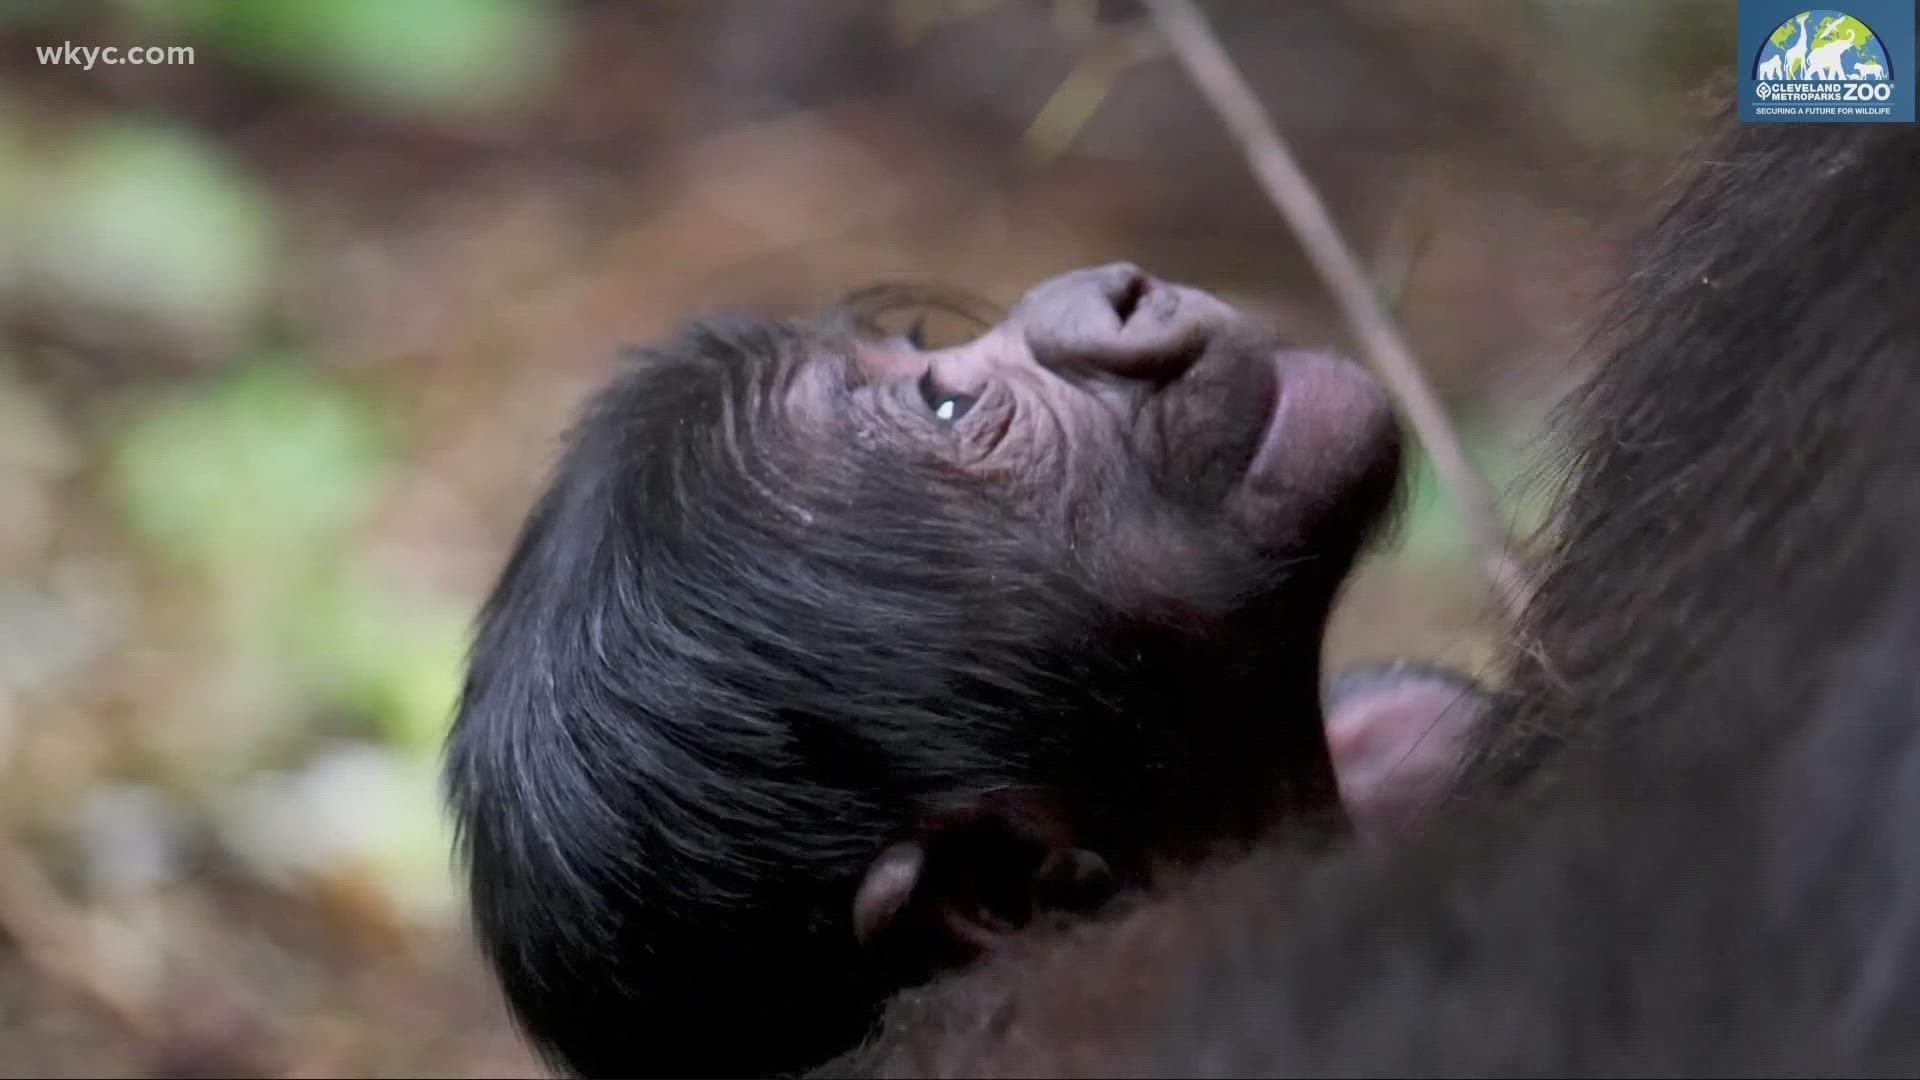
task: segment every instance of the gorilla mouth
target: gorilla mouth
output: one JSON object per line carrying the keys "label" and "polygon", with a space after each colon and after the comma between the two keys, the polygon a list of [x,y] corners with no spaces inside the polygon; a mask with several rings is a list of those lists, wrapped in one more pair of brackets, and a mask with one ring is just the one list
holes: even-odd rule
{"label": "gorilla mouth", "polygon": [[1401,442],[1394,412],[1381,384],[1364,368],[1334,354],[1310,350],[1284,349],[1268,354],[1257,381],[1263,420],[1240,483],[1262,495],[1284,495],[1291,504],[1302,510],[1357,494],[1376,485],[1383,474],[1397,475]]}
{"label": "gorilla mouth", "polygon": [[1277,460],[1290,452],[1293,441],[1288,420],[1288,364],[1285,350],[1263,352],[1245,359],[1246,376],[1235,381],[1239,404],[1222,411],[1216,422],[1237,418],[1242,421],[1226,428],[1225,456],[1232,461],[1231,473],[1237,484],[1245,484],[1272,470]]}
{"label": "gorilla mouth", "polygon": [[1259,471],[1268,458],[1279,451],[1274,445],[1285,440],[1284,420],[1287,380],[1283,370],[1283,352],[1276,352],[1269,356],[1266,363],[1257,365],[1257,397],[1260,421],[1243,475],[1251,475]]}

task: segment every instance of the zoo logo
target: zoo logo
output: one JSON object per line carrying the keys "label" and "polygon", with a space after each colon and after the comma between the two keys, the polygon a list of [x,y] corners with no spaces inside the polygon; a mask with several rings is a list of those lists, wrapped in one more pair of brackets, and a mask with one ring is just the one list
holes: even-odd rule
{"label": "zoo logo", "polygon": [[1842,83],[1840,100],[1887,101],[1891,97],[1894,74],[1886,49],[1871,29],[1858,19],[1834,9],[1815,9],[1799,13],[1776,27],[1763,42],[1754,62],[1753,77],[1761,83],[1756,90],[1763,99],[1777,92],[1769,83]]}

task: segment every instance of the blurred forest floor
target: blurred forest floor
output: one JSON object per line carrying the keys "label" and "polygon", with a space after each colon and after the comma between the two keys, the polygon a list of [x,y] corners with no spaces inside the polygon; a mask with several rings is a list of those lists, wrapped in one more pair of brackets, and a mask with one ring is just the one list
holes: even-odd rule
{"label": "blurred forest floor", "polygon": [[[466,629],[574,409],[620,348],[719,307],[801,311],[875,280],[944,281],[1005,303],[1045,275],[1120,257],[1263,308],[1307,340],[1346,341],[1287,232],[1176,65],[1152,54],[1106,68],[1131,7],[1078,0],[335,1],[311,5],[223,5],[210,0],[20,1],[0,12],[0,840],[19,862],[0,868],[0,1075],[77,1076],[206,1069],[289,1075],[534,1075],[464,937],[434,778]],[[1368,256],[1475,454],[1500,484],[1520,477],[1545,407],[1575,376],[1587,319],[1662,181],[1715,105],[1732,4],[1487,0],[1227,0],[1207,8],[1357,248]],[[1421,474],[1398,541],[1366,566],[1335,626],[1336,659],[1420,655],[1476,667],[1488,657],[1490,599],[1451,507]],[[193,44],[193,65],[77,68],[36,62],[35,45]]]}

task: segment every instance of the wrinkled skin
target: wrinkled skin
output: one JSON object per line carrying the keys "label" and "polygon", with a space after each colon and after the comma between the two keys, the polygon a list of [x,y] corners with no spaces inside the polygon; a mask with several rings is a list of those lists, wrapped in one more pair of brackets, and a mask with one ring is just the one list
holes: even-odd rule
{"label": "wrinkled skin", "polygon": [[796,378],[788,400],[796,428],[837,438],[899,443],[904,453],[929,454],[975,480],[1008,510],[1006,525],[1045,545],[1067,540],[1067,558],[1101,587],[1226,606],[1244,602],[1274,575],[1276,560],[1345,552],[1377,517],[1397,465],[1397,433],[1388,403],[1377,383],[1358,366],[1330,354],[1286,348],[1266,329],[1202,290],[1157,281],[1127,263],[1064,274],[1031,290],[1003,322],[972,342],[931,352],[885,342],[857,346],[853,365],[824,357]]}
{"label": "wrinkled skin", "polygon": [[[1353,364],[1287,343],[1209,295],[1114,264],[1044,282],[976,341],[934,352],[863,332],[854,312],[804,324],[710,321],[646,351],[589,405],[483,613],[446,766],[479,936],[521,1024],[557,1065],[587,1074],[750,1074],[804,1069],[854,1044],[897,990],[980,957],[1026,929],[1080,916],[1214,853],[1272,833],[1318,845],[1345,827],[1320,715],[1320,651],[1329,605],[1391,503],[1399,468],[1399,428],[1381,390]],[[711,1039],[719,1010],[747,1025],[738,1039]]]}

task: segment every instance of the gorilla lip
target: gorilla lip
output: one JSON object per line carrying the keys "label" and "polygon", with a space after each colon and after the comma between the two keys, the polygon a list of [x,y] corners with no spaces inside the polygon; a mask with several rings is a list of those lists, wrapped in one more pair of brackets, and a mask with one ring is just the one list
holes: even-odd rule
{"label": "gorilla lip", "polygon": [[1367,442],[1381,417],[1392,416],[1382,386],[1364,369],[1335,355],[1310,350],[1282,349],[1270,354],[1262,384],[1267,417],[1245,478],[1257,484],[1263,480],[1291,490],[1323,486],[1327,477],[1352,475],[1352,467],[1337,464],[1355,456],[1355,448]]}
{"label": "gorilla lip", "polygon": [[1276,444],[1287,441],[1285,417],[1288,396],[1286,392],[1288,380],[1283,370],[1287,355],[1284,351],[1277,351],[1269,356],[1264,364],[1260,365],[1259,386],[1261,425],[1256,433],[1251,456],[1243,476],[1250,478],[1267,470],[1271,458],[1282,451],[1276,449]]}

